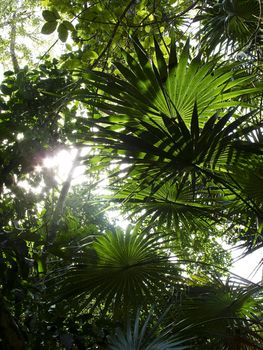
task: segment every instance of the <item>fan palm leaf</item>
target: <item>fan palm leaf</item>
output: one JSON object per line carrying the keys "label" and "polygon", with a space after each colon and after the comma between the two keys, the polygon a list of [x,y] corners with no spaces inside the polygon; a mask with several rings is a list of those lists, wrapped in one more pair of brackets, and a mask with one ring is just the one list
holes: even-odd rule
{"label": "fan palm leaf", "polygon": [[195,349],[248,349],[262,349],[263,336],[262,293],[263,289],[262,285],[249,284],[248,282],[236,281],[228,281],[224,283],[217,279],[213,278],[209,284],[190,287],[188,294],[182,300],[181,306],[177,307],[177,318],[180,313],[180,319],[184,319],[185,325],[190,323],[191,329],[187,332],[197,336]]}
{"label": "fan palm leaf", "polygon": [[[110,199],[127,205],[132,214],[137,214],[141,222],[147,220],[149,226],[159,229],[164,228],[171,229],[175,232],[187,234],[195,229],[206,230],[218,221],[218,214],[222,224],[224,215],[224,210],[227,210],[229,205],[226,194],[224,197],[218,187],[211,182],[210,183],[211,188],[210,193],[205,190],[204,182],[196,182],[194,185],[198,193],[198,198],[193,192],[193,184],[189,181],[183,179],[183,181],[168,181],[160,186],[156,190],[152,191],[151,187],[142,188],[141,190],[134,193],[134,187],[132,181],[128,181],[119,189],[117,184],[111,188],[116,189],[116,194]],[[132,194],[131,198],[128,197]]]}
{"label": "fan palm leaf", "polygon": [[88,102],[114,115],[116,121],[116,113],[121,118],[123,114],[130,117],[130,121],[137,117],[141,119],[148,115],[152,117],[152,123],[160,123],[160,118],[164,115],[170,118],[176,118],[177,111],[189,127],[194,105],[196,104],[201,118],[199,122],[203,122],[221,108],[233,106],[240,106],[243,102],[235,100],[239,97],[260,90],[249,84],[253,78],[245,74],[244,70],[238,68],[238,63],[220,65],[217,58],[205,63],[199,55],[191,59],[189,51],[189,40],[185,45],[178,59],[174,42],[172,42],[168,64],[166,61],[156,41],[155,50],[156,54],[155,63],[149,59],[139,42],[135,41],[134,47],[136,52],[137,60],[124,51],[126,66],[119,62],[114,63],[125,80],[112,75],[97,71],[81,72],[81,75],[85,82],[90,81],[92,85],[108,94],[103,96],[95,95]]}
{"label": "fan palm leaf", "polygon": [[[109,74],[94,72],[84,75],[95,87],[107,94],[96,95],[94,99],[84,101],[94,105],[107,114],[102,117],[95,116],[85,122],[92,128],[87,137],[107,154],[107,149],[115,155],[125,155],[125,160],[128,164],[137,162],[137,169],[151,163],[152,173],[154,178],[156,168],[162,168],[163,173],[169,176],[170,169],[183,170],[204,164],[214,166],[220,155],[227,159],[233,152],[235,143],[240,142],[240,137],[260,128],[260,120],[247,128],[246,124],[255,112],[249,113],[242,117],[237,118],[234,109],[222,116],[216,112],[227,106],[243,104],[233,99],[246,94],[259,92],[262,88],[244,88],[244,84],[248,85],[251,78],[247,76],[233,79],[232,65],[215,69],[215,61],[203,63],[198,56],[189,63],[189,43],[186,44],[178,62],[173,45],[170,52],[169,64],[167,66],[157,42],[156,44],[157,68],[149,59],[137,41],[135,45],[138,61],[126,54],[129,68],[119,63],[115,64],[126,79],[121,79]],[[237,76],[241,72],[237,70]]]}
{"label": "fan palm leaf", "polygon": [[142,326],[140,326],[140,315],[138,312],[137,314],[132,328],[129,321],[126,330],[118,329],[114,337],[112,337],[110,343],[109,350],[174,350],[181,350],[186,349],[191,347],[185,344],[191,340],[186,337],[175,336],[169,335],[169,329],[164,329],[160,332],[156,332],[156,328],[160,328],[161,321],[160,319],[154,327],[155,331],[154,333],[149,324],[151,318],[151,314],[147,317]]}
{"label": "fan palm leaf", "polygon": [[245,46],[250,47],[253,42],[257,41],[257,35],[262,28],[262,11],[260,1],[256,0],[221,0],[216,2],[212,1],[207,1],[205,5],[200,6],[200,14],[196,15],[195,21],[201,21],[202,26],[197,35],[201,37],[203,48],[209,53],[214,50],[219,43],[230,43],[235,47],[243,48]]}
{"label": "fan palm leaf", "polygon": [[125,234],[121,231],[109,232],[98,237],[91,245],[88,251],[84,250],[77,257],[71,265],[54,272],[54,276],[48,280],[52,289],[55,282],[55,299],[62,300],[70,298],[74,300],[84,307],[93,305],[93,307],[100,305],[106,309],[112,308],[116,317],[122,318],[126,313],[141,305],[151,304],[159,293],[166,294],[171,284],[175,281],[180,280],[178,266],[169,262],[167,254],[161,250],[161,244],[158,240],[159,237],[140,234],[136,231],[132,232],[127,231]]}

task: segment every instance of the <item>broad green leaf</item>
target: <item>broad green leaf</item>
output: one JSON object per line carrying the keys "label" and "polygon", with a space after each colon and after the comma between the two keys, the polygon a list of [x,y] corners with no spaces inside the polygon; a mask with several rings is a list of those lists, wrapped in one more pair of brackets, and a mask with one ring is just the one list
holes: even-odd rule
{"label": "broad green leaf", "polygon": [[72,23],[66,20],[65,20],[61,23],[70,31],[74,31],[75,29],[75,28]]}
{"label": "broad green leaf", "polygon": [[7,71],[6,71],[3,73],[5,77],[6,76],[13,76],[14,74],[14,72],[10,70],[9,70]]}
{"label": "broad green leaf", "polygon": [[94,51],[89,51],[87,57],[88,55],[89,59],[93,59],[94,60],[98,58],[98,53]]}
{"label": "broad green leaf", "polygon": [[0,88],[1,88],[2,93],[5,95],[11,95],[11,94],[13,90],[6,85],[4,84],[2,84]]}
{"label": "broad green leaf", "polygon": [[62,42],[66,42],[66,41],[68,37],[68,30],[66,26],[62,23],[58,26],[58,34],[59,38]]}
{"label": "broad green leaf", "polygon": [[48,10],[44,10],[43,12],[42,10],[42,15],[44,19],[48,22],[53,22],[60,18],[60,17],[57,12],[55,12]]}
{"label": "broad green leaf", "polygon": [[56,21],[49,21],[51,22],[46,22],[43,26],[41,30],[42,35],[43,34],[47,34],[46,35],[53,33],[56,30],[58,22]]}

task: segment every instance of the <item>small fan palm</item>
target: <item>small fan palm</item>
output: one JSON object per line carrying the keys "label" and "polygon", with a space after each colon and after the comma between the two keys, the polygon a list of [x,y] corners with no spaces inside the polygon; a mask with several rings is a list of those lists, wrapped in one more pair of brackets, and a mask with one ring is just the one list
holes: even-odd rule
{"label": "small fan palm", "polygon": [[201,41],[204,48],[209,54],[220,43],[221,45],[225,43],[227,44],[231,43],[233,47],[244,48],[245,45],[248,48],[252,46],[255,42],[260,46],[260,42],[257,43],[259,34],[262,27],[262,8],[259,0],[221,0],[219,1],[208,1],[200,7],[200,14],[196,16],[196,20],[201,22],[202,26],[197,35],[201,35]]}
{"label": "small fan palm", "polygon": [[190,348],[190,346],[185,344],[189,343],[189,339],[187,337],[173,336],[169,335],[170,329],[164,329],[160,332],[156,332],[156,329],[160,328],[161,323],[159,320],[154,326],[155,331],[152,329],[150,329],[150,325],[151,313],[144,322],[142,326],[140,326],[140,315],[138,312],[137,314],[132,328],[129,321],[126,330],[118,329],[114,337],[112,337],[110,341],[109,350],[176,350],[181,350]]}
{"label": "small fan palm", "polygon": [[121,230],[116,232],[109,232],[98,237],[90,246],[89,250],[83,250],[71,265],[65,268],[55,272],[55,276],[48,281],[53,289],[55,281],[55,297],[59,300],[70,298],[77,301],[82,307],[102,305],[107,310],[112,307],[116,317],[122,318],[128,312],[141,305],[151,304],[155,300],[157,295],[165,295],[173,282],[180,280],[178,267],[170,262],[166,253],[160,247],[161,245],[156,236],[146,236],[135,231],[123,233]]}
{"label": "small fan palm", "polygon": [[191,334],[196,337],[195,344],[195,349],[227,349],[231,350],[236,349],[240,349],[251,350],[262,349],[263,339],[263,333],[262,295],[263,289],[262,285],[251,285],[247,282],[237,281],[227,281],[226,283],[214,278],[208,284],[190,287],[186,297],[182,299],[181,306],[177,304],[175,313],[179,319],[184,319],[183,324],[192,326],[188,331],[188,335]]}

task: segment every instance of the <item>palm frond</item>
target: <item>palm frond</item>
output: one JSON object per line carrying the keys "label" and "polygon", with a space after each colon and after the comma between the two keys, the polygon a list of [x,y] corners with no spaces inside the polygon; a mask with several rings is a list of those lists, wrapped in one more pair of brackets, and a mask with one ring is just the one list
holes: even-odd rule
{"label": "palm frond", "polygon": [[[212,115],[221,108],[244,105],[241,101],[237,102],[238,97],[251,93],[255,93],[260,90],[249,84],[252,80],[251,76],[246,75],[242,69],[238,69],[238,63],[226,64],[220,66],[215,58],[205,64],[199,55],[191,59],[189,51],[189,40],[185,45],[178,59],[176,51],[172,49],[175,44],[173,41],[168,65],[156,41],[155,46],[157,67],[150,58],[136,39],[134,46],[137,56],[137,60],[125,52],[126,66],[119,62],[114,63],[124,78],[122,79],[112,75],[97,71],[81,72],[82,77],[87,83],[108,94],[103,96],[95,95],[87,102],[110,114],[129,115],[132,122],[135,118],[144,119],[146,115],[151,116],[152,123],[159,122],[162,115],[175,120],[178,112],[188,126],[189,125],[195,103],[201,116],[200,124],[205,122],[207,117]],[[76,97],[81,98],[81,95]]]}
{"label": "palm frond", "polygon": [[[187,339],[187,337],[182,337],[179,332],[175,336],[169,335],[169,330],[167,327],[162,329],[161,332],[156,332],[156,329],[160,328],[161,324],[161,320],[158,320],[154,327],[150,327],[151,312],[149,315],[140,327],[140,315],[141,314],[137,313],[134,323],[132,328],[130,322],[128,322],[127,329],[125,330],[118,329],[114,337],[112,337],[110,343],[109,350],[121,350],[125,349],[136,350],[181,350],[190,348],[190,346],[186,344],[192,339]],[[155,329],[155,332],[152,330]]]}
{"label": "palm frond", "polygon": [[263,326],[262,303],[262,295],[263,289],[262,285],[249,284],[245,281],[238,281],[230,280],[225,283],[217,279],[213,278],[209,284],[190,287],[189,291],[176,312],[180,312],[180,318],[186,319],[186,324],[191,324],[191,331],[199,337],[196,343],[196,349],[252,349],[262,349],[262,343],[263,339],[262,334]]}
{"label": "palm frond", "polygon": [[262,27],[262,11],[260,1],[256,0],[236,0],[232,1],[228,0],[224,1],[221,0],[216,2],[212,1],[207,1],[206,4],[200,7],[200,12],[195,19],[197,21],[201,21],[202,26],[197,35],[201,37],[202,45],[208,54],[218,46],[218,43],[225,44],[230,44],[234,47],[241,49],[245,47],[248,48],[257,40],[257,35]]}
{"label": "palm frond", "polygon": [[132,312],[133,308],[143,305],[151,304],[155,300],[155,296],[159,293],[167,294],[169,286],[180,279],[179,270],[178,266],[169,262],[168,256],[160,247],[160,242],[158,242],[158,237],[140,234],[136,231],[132,232],[128,230],[125,234],[121,231],[107,233],[98,237],[90,246],[89,250],[84,250],[75,260],[71,265],[54,272],[54,274],[49,280],[50,290],[55,287],[55,293],[50,294],[57,300],[61,300],[69,298],[78,302],[84,307],[88,305],[95,307],[99,305],[105,309],[112,308],[115,313],[122,317],[120,313]]}

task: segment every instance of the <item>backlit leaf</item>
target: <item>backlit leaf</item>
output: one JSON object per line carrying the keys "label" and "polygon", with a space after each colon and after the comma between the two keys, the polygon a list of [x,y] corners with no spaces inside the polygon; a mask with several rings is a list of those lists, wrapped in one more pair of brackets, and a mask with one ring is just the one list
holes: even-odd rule
{"label": "backlit leaf", "polygon": [[58,23],[56,22],[58,21],[49,21],[51,22],[46,22],[43,26],[41,30],[41,33],[44,34],[48,35],[49,34],[53,33],[56,29]]}

